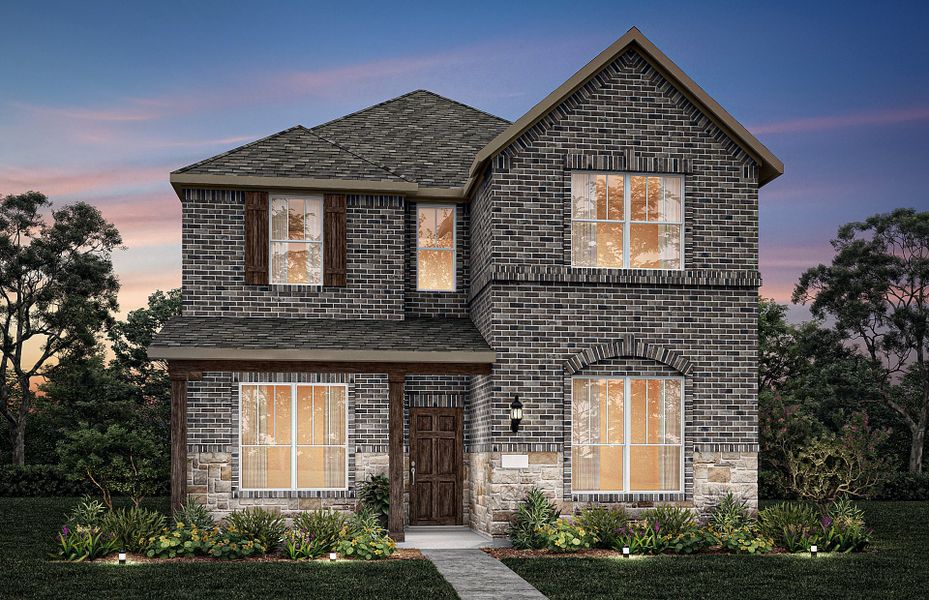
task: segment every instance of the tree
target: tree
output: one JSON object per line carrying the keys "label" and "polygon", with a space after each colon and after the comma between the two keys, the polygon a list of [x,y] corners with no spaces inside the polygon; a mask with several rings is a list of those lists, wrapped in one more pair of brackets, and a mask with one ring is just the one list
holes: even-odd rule
{"label": "tree", "polygon": [[116,321],[109,330],[109,337],[114,356],[111,366],[123,380],[130,384],[132,393],[137,394],[139,402],[149,409],[167,437],[170,415],[170,382],[165,361],[149,359],[148,348],[154,337],[169,319],[181,314],[182,302],[179,288],[165,292],[158,289],[149,296],[147,307],[130,311],[125,321]]}
{"label": "tree", "polygon": [[13,464],[23,465],[25,461],[25,436],[27,421],[36,395],[31,386],[34,379],[47,376],[60,356],[79,347],[92,347],[96,342],[96,335],[106,326],[117,307],[118,280],[114,275],[111,254],[121,243],[120,235],[113,225],[106,221],[96,208],[81,202],[51,212],[51,224],[47,223],[41,212],[52,207],[46,196],[35,191],[19,195],[9,195],[0,200],[0,342],[2,349],[0,372],[13,374],[17,394],[6,384],[0,390],[0,410],[10,429]]}
{"label": "tree", "polygon": [[[817,318],[834,320],[834,329],[865,356],[868,370],[876,383],[880,399],[895,411],[911,432],[909,472],[921,472],[926,431],[929,422],[929,374],[927,362],[929,333],[929,212],[917,212],[911,209],[898,209],[890,213],[875,215],[862,222],[853,222],[841,227],[832,243],[835,253],[830,265],[820,265],[804,272],[793,294],[793,302],[809,303],[811,311]],[[897,384],[905,374],[915,385],[915,394],[901,394]]]}
{"label": "tree", "polygon": [[136,507],[140,505],[142,499],[159,491],[167,461],[165,445],[149,431],[142,429],[131,430],[121,425],[113,424],[104,429],[83,425],[78,428],[67,432],[58,445],[61,467],[75,479],[86,477],[100,490],[104,503],[112,510],[112,495],[116,493],[129,496]]}

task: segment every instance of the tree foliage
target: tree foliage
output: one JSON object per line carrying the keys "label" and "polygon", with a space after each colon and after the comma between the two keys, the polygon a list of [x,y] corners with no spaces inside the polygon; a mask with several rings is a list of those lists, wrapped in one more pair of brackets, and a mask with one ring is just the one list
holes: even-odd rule
{"label": "tree foliage", "polygon": [[[880,399],[895,412],[911,432],[909,467],[910,472],[921,472],[926,430],[929,423],[929,366],[926,361],[929,347],[929,213],[908,209],[898,209],[890,213],[876,215],[864,221],[850,223],[841,227],[832,243],[835,253],[830,265],[819,265],[803,273],[793,295],[793,301],[809,304],[813,316],[834,321],[834,330],[865,358],[867,375],[874,380]],[[903,378],[908,380],[910,393],[903,395],[897,385]]]}
{"label": "tree foliage", "polygon": [[59,357],[78,348],[95,346],[97,334],[110,320],[117,307],[118,282],[113,271],[111,252],[121,244],[120,235],[113,225],[106,221],[96,208],[81,202],[51,211],[50,223],[42,213],[52,207],[46,196],[37,192],[29,192],[19,195],[9,195],[0,200],[0,343],[2,347],[0,373],[9,373],[19,394],[11,393],[11,386],[4,385],[0,391],[0,412],[7,421],[11,436],[13,462],[22,465],[25,459],[25,430],[35,397],[33,379],[49,375]]}

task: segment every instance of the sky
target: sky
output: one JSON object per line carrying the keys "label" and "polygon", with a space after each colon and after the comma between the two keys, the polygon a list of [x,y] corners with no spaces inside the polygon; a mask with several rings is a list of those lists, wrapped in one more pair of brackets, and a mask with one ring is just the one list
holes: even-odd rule
{"label": "sky", "polygon": [[[634,25],[785,162],[785,174],[760,190],[760,263],[764,295],[786,303],[801,271],[831,258],[830,240],[841,224],[900,207],[929,210],[928,186],[916,176],[926,172],[929,155],[929,2],[883,3],[609,2],[304,2],[16,2],[0,0],[0,196],[34,189],[46,193],[57,206],[80,200],[96,204],[123,234],[126,247],[115,255],[122,313],[144,305],[149,292],[180,284],[180,204],[168,182],[169,171],[299,123],[308,127],[415,89],[425,88],[513,121]],[[803,319],[806,310],[793,307],[791,316]]]}

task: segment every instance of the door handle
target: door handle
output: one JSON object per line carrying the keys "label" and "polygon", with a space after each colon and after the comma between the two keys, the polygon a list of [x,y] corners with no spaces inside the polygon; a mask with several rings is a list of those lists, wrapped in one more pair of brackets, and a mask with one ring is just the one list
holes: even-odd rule
{"label": "door handle", "polygon": [[411,481],[411,485],[415,485],[415,475],[416,471],[415,466],[415,461],[411,461],[410,468]]}

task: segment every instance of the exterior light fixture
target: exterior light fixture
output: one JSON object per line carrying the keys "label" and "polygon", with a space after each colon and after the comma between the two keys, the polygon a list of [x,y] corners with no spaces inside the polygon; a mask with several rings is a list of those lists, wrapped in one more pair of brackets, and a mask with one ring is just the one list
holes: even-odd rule
{"label": "exterior light fixture", "polygon": [[816,557],[818,552],[818,548],[817,545],[811,545],[810,548],[810,553],[811,557],[815,558]]}
{"label": "exterior light fixture", "polygon": [[118,564],[123,565],[127,564],[126,563],[127,556],[125,552],[119,552],[118,555]]}
{"label": "exterior light fixture", "polygon": [[523,417],[523,405],[520,401],[518,395],[515,395],[510,407],[511,432],[515,433],[518,431],[520,423]]}
{"label": "exterior light fixture", "polygon": [[337,558],[337,553],[335,552],[330,552],[329,555],[329,560],[331,561],[335,561]]}
{"label": "exterior light fixture", "polygon": [[623,558],[630,558],[630,549],[627,545],[622,548],[622,554]]}

